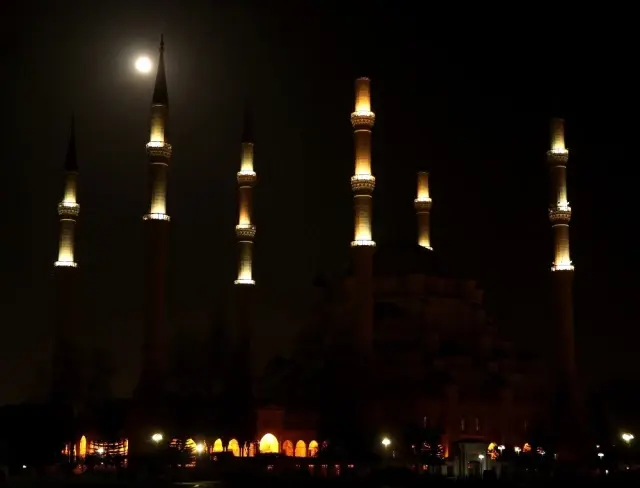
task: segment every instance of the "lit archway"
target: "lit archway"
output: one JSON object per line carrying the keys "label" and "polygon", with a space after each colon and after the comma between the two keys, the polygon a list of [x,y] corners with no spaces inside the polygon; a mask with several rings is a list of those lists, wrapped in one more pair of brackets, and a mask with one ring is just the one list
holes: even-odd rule
{"label": "lit archway", "polygon": [[308,451],[310,457],[313,457],[317,455],[318,451],[318,445],[317,441],[313,440],[309,443]]}
{"label": "lit archway", "polygon": [[220,439],[215,440],[215,441],[213,445],[213,452],[223,452],[223,446],[222,439],[218,438]]}
{"label": "lit archway", "polygon": [[292,442],[293,441],[287,440],[283,443],[282,449],[285,456],[293,456],[294,454],[294,446]]}
{"label": "lit archway", "polygon": [[84,435],[80,437],[79,446],[79,450],[78,448],[80,458],[84,458],[86,457],[87,447],[87,440],[85,436]]}
{"label": "lit archway", "polygon": [[196,443],[193,439],[189,438],[191,439],[187,439],[185,443],[185,450],[187,450],[192,453],[195,453],[196,447]]}
{"label": "lit archway", "polygon": [[304,441],[300,440],[296,443],[295,450],[295,456],[298,457],[306,457],[307,455],[307,451],[306,444]]}
{"label": "lit archway", "polygon": [[235,439],[231,439],[228,446],[228,451],[232,452],[234,456],[238,457],[239,455],[240,457],[240,449],[238,441]]}
{"label": "lit archway", "polygon": [[267,433],[261,438],[259,445],[259,453],[279,453],[279,444],[277,438],[273,434]]}

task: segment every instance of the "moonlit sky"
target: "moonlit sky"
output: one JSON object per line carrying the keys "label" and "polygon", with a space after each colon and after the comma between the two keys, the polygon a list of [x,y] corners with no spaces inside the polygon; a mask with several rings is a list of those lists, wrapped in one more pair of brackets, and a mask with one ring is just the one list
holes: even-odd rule
{"label": "moonlit sky", "polygon": [[171,116],[170,135],[174,156],[170,177],[168,210],[172,217],[169,314],[182,342],[201,342],[227,301],[235,269],[234,225],[242,109],[248,97],[255,118],[257,187],[254,195],[257,226],[256,263],[260,308],[257,354],[261,361],[278,352],[287,352],[313,297],[312,282],[317,272],[339,273],[347,263],[353,216],[349,180],[353,167],[349,115],[353,105],[353,78],[367,74],[373,81],[375,192],[374,235],[379,244],[413,239],[415,171],[430,170],[433,207],[433,246],[444,259],[453,260],[484,283],[491,313],[506,332],[532,346],[545,342],[551,239],[547,218],[548,170],[544,160],[548,144],[548,118],[556,113],[567,117],[569,164],[569,199],[573,208],[572,255],[576,268],[576,322],[584,375],[594,384],[617,375],[637,376],[638,311],[636,306],[638,263],[636,248],[637,186],[633,177],[637,132],[637,54],[622,11],[608,22],[606,9],[567,16],[531,6],[526,16],[505,10],[449,13],[426,9],[420,2],[349,1],[253,2],[157,1],[99,2],[18,2],[4,14],[2,31],[3,109],[1,199],[4,226],[0,257],[0,371],[7,372],[0,387],[0,404],[28,400],[45,390],[52,329],[51,272],[56,253],[58,225],[55,207],[62,194],[62,171],[70,114],[75,111],[81,176],[77,255],[82,283],[82,337],[87,351],[104,345],[117,371],[113,382],[118,394],[127,394],[137,378],[142,310],[142,216],[147,206],[145,145],[153,79],[132,69],[137,55],[149,54],[155,66],[160,33],[164,33]]}

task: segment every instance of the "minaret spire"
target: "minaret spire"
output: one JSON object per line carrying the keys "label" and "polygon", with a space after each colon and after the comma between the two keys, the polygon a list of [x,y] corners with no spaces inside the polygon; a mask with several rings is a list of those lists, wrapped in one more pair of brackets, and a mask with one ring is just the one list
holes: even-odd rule
{"label": "minaret spire", "polygon": [[373,254],[375,243],[372,238],[372,197],[375,186],[375,178],[372,174],[371,159],[371,140],[372,130],[375,120],[375,114],[371,110],[370,79],[362,77],[355,80],[355,108],[350,118],[354,130],[355,164],[354,174],[351,178],[351,185],[354,196],[354,239],[351,244],[354,254],[354,263],[355,277],[357,282],[356,341],[364,356],[370,356],[372,347],[373,321]]}
{"label": "minaret spire", "polygon": [[418,237],[418,245],[432,251],[430,233],[430,213],[432,205],[432,201],[429,190],[429,174],[425,171],[419,171],[417,181],[417,195],[414,201],[414,206],[417,215]]}
{"label": "minaret spire", "polygon": [[169,105],[168,98],[168,93],[164,57],[164,39],[162,34],[161,36],[159,54],[159,58],[155,83],[152,101],[152,104],[159,104],[167,106]]}
{"label": "minaret spire", "polygon": [[66,157],[65,162],[65,172],[78,172],[77,152],[76,147],[75,120],[75,115],[71,115],[70,132],[68,144],[68,148]]}

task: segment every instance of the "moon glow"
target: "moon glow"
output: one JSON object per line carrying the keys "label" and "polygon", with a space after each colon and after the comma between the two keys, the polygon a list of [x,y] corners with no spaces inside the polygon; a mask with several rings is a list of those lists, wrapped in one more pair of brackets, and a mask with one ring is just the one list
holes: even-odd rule
{"label": "moon glow", "polygon": [[146,56],[142,56],[137,58],[135,62],[135,67],[138,72],[145,74],[150,72],[152,67],[152,63],[150,59]]}

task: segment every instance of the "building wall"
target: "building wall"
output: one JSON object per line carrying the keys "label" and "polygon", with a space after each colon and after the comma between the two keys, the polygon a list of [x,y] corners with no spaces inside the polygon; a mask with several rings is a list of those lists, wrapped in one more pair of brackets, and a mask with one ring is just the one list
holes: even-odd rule
{"label": "building wall", "polygon": [[[502,338],[488,316],[483,304],[483,292],[474,280],[435,277],[417,273],[411,274],[377,276],[374,285],[374,387],[382,393],[375,401],[375,416],[382,429],[401,429],[401,425],[421,425],[426,419],[431,426],[442,429],[444,442],[449,443],[470,437],[489,442],[523,444],[531,433],[532,423],[541,414],[536,410],[540,404],[543,373],[537,362],[519,356],[514,344]],[[323,323],[335,345],[345,340],[355,312],[351,298],[355,292],[355,284],[352,278],[345,278],[326,305],[331,324]],[[336,346],[333,350],[345,350]]]}

